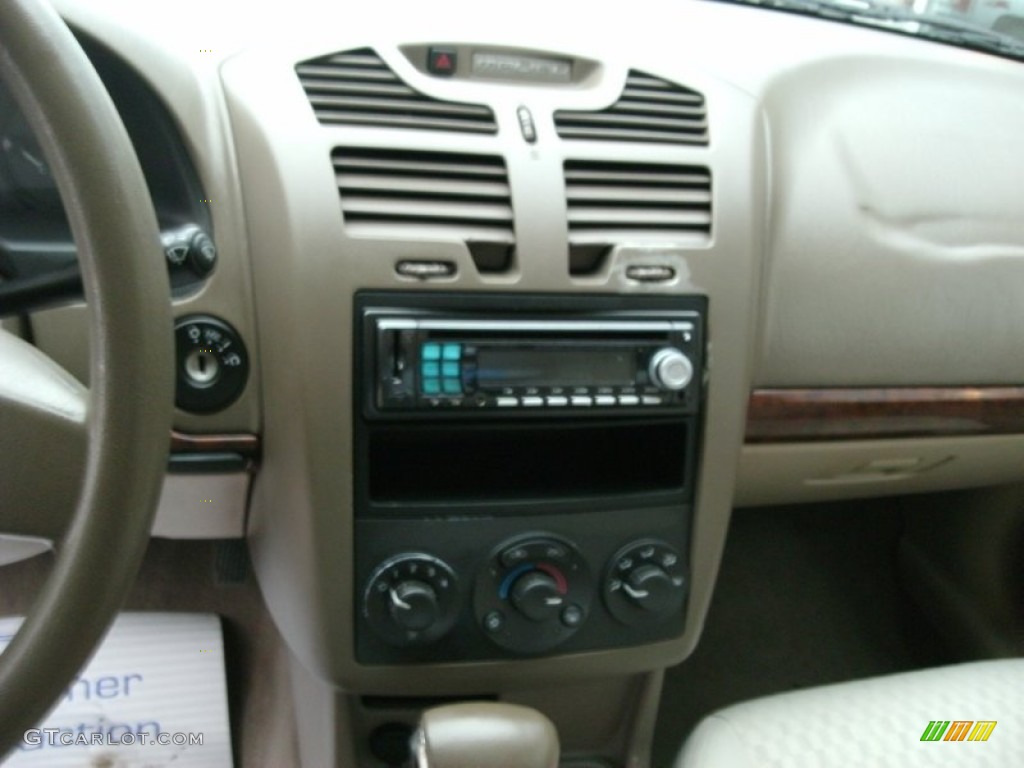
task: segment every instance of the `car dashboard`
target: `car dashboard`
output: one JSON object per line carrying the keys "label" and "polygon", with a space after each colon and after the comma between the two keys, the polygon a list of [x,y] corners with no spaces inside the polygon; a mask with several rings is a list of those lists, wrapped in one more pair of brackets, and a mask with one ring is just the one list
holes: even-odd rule
{"label": "car dashboard", "polygon": [[[1019,352],[1024,250],[1019,181],[1024,171],[1024,73],[1019,62],[873,29],[716,2],[641,2],[615,8],[440,8],[360,9],[304,2],[257,10],[244,3],[168,3],[165,15],[130,3],[62,1],[56,4],[100,69],[133,137],[160,220],[172,283],[179,371],[172,459],[153,535],[177,538],[246,538],[264,600],[314,697],[360,733],[380,716],[338,704],[345,696],[554,698],[551,685],[595,691],[594,713],[629,722],[611,761],[642,751],[657,702],[655,674],[689,656],[701,635],[733,507],[934,491],[1019,481],[1024,451],[1024,369]],[[23,181],[35,168],[8,160],[1,247],[25,277],[68,270],[74,252],[52,191]],[[33,309],[10,323],[84,381],[89,366],[81,303]],[[8,121],[3,129],[6,157],[33,155],[21,132]]]}

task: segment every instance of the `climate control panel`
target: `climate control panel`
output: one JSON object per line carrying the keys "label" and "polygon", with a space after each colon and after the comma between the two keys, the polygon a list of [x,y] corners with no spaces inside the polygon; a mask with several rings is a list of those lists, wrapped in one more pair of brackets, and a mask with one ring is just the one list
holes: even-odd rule
{"label": "climate control panel", "polygon": [[473,547],[480,555],[471,557],[464,549],[440,544],[429,551],[405,551],[387,556],[370,569],[362,587],[357,639],[362,661],[369,663],[460,660],[531,656],[591,648],[612,647],[672,637],[682,629],[689,577],[678,540],[674,543],[655,537],[619,540],[611,547],[595,548],[599,528],[577,542],[564,535],[544,530],[505,537],[488,548]]}

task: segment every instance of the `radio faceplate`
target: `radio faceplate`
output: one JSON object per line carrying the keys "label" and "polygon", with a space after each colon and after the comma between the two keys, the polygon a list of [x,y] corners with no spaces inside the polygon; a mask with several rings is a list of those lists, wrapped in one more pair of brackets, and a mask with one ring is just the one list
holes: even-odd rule
{"label": "radio faceplate", "polygon": [[703,316],[695,309],[593,312],[584,316],[564,311],[526,315],[505,311],[475,315],[418,307],[368,307],[363,310],[365,370],[374,372],[374,380],[365,390],[364,414],[369,418],[432,413],[451,415],[484,412],[491,416],[532,411],[553,415],[667,409],[679,414],[697,411],[703,367]]}

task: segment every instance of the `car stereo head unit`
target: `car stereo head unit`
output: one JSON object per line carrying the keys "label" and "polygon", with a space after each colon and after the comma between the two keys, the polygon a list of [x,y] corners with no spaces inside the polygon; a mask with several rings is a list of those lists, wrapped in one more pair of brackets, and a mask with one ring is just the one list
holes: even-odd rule
{"label": "car stereo head unit", "polygon": [[675,412],[694,412],[699,397],[702,369],[702,316],[696,311],[626,314],[618,312],[603,316],[516,316],[449,314],[433,311],[368,309],[363,316],[366,369],[376,372],[374,384],[367,393],[369,415],[420,412],[536,412],[593,413],[624,409],[669,409]]}

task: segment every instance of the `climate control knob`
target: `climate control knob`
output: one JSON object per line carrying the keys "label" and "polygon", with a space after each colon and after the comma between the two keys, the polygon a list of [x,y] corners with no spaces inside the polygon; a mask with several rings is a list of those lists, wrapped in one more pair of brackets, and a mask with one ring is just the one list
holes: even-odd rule
{"label": "climate control knob", "polygon": [[625,546],[610,561],[604,583],[604,596],[609,612],[622,623],[630,625],[659,624],[675,617],[678,622],[682,623],[682,612],[687,593],[686,571],[678,550],[661,540],[639,540]]}
{"label": "climate control knob", "polygon": [[645,610],[656,614],[661,613],[671,606],[675,598],[675,590],[673,586],[671,577],[659,566],[649,564],[638,567],[630,573],[628,577],[623,583],[622,588],[627,597],[634,603]]}
{"label": "climate control knob", "polygon": [[514,606],[525,616],[532,621],[542,622],[557,616],[565,601],[564,596],[560,593],[557,583],[553,577],[541,571],[532,571],[518,578],[511,590],[511,600]]}
{"label": "climate control knob", "polygon": [[459,602],[459,591],[455,575],[448,565],[431,555],[420,553],[408,553],[395,556],[379,564],[368,579],[363,597],[362,616],[379,637],[392,646],[401,647],[424,645],[435,641],[449,631],[457,618]]}
{"label": "climate control knob", "polygon": [[677,391],[684,389],[692,379],[694,372],[692,363],[686,355],[678,349],[673,347],[667,347],[657,351],[651,358],[648,369],[649,376],[653,384],[662,390]]}
{"label": "climate control knob", "polygon": [[389,589],[389,612],[393,621],[406,630],[418,631],[427,629],[436,623],[440,615],[440,608],[436,594],[430,586],[420,581],[403,581]]}
{"label": "climate control knob", "polygon": [[591,574],[586,560],[571,542],[546,532],[535,532],[505,541],[493,550],[486,566],[478,572],[474,595],[474,611],[482,631],[489,640],[504,650],[518,654],[534,654],[548,651],[574,636],[588,621],[594,590]]}

